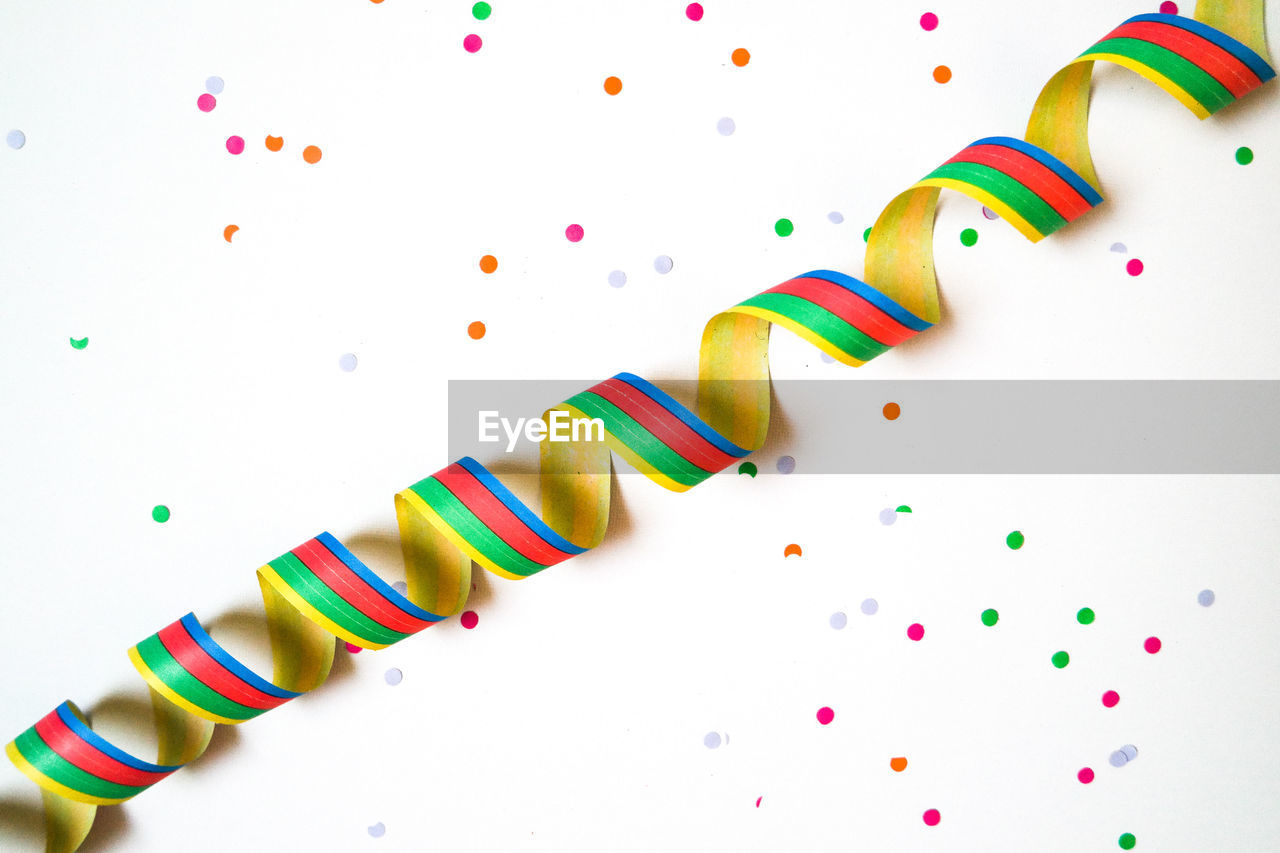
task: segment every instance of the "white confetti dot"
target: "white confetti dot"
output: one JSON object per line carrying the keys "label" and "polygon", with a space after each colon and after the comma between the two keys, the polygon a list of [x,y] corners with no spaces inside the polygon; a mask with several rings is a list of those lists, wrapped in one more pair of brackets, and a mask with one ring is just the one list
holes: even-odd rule
{"label": "white confetti dot", "polygon": [[668,274],[673,268],[674,263],[671,257],[664,255],[660,255],[655,258],[654,263],[654,269],[660,274]]}
{"label": "white confetti dot", "polygon": [[395,686],[401,683],[403,679],[403,674],[401,670],[397,668],[389,668],[385,674],[385,680],[388,685]]}
{"label": "white confetti dot", "polygon": [[717,124],[717,130],[721,136],[730,136],[735,132],[736,126],[733,119],[729,117],[722,117]]}
{"label": "white confetti dot", "polygon": [[351,353],[346,353],[339,357],[339,368],[345,372],[351,372],[355,370],[357,366],[357,357]]}
{"label": "white confetti dot", "polygon": [[613,270],[608,277],[608,282],[611,287],[618,288],[625,286],[627,279],[626,274],[620,270]]}
{"label": "white confetti dot", "polygon": [[878,611],[878,602],[873,598],[868,598],[863,601],[860,606],[861,612],[866,615],[875,615]]}
{"label": "white confetti dot", "polygon": [[218,76],[211,76],[206,79],[205,84],[207,92],[213,95],[221,94],[224,88],[224,80]]}
{"label": "white confetti dot", "polygon": [[828,220],[834,224],[841,224],[844,220],[843,214],[835,210],[828,213]]}
{"label": "white confetti dot", "polygon": [[9,147],[15,150],[21,149],[26,143],[26,137],[24,132],[18,129],[14,129],[9,131],[6,137],[6,141]]}
{"label": "white confetti dot", "polygon": [[841,630],[847,626],[847,616],[843,611],[834,613],[830,616],[829,621],[830,627],[836,630]]}

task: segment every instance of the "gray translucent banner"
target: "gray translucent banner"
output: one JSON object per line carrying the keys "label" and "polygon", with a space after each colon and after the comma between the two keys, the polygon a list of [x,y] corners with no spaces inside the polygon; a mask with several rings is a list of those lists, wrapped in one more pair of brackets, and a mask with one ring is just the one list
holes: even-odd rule
{"label": "gray translucent banner", "polygon": [[[1280,474],[1280,381],[1266,380],[926,380],[904,381],[850,379],[780,381],[773,383],[773,417],[767,444],[750,458],[762,474],[778,472],[774,461],[784,454],[795,458],[797,474]],[[523,430],[512,440],[520,418],[540,418],[547,408],[594,385],[597,381],[535,380],[449,381],[449,459],[470,456],[489,464],[535,471],[539,448]],[[657,383],[686,406],[694,408],[696,382]],[[498,434],[499,441],[479,441],[481,412],[488,412],[489,435]],[[884,413],[888,403],[896,403],[901,414],[891,420]],[[634,470],[621,463],[619,474]]]}

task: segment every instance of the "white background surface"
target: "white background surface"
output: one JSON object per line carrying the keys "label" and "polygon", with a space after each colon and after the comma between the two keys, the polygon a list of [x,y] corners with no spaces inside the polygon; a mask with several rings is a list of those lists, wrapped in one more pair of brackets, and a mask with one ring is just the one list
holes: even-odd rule
{"label": "white background surface", "polygon": [[[861,272],[862,232],[892,196],[976,137],[1020,134],[1040,86],[1062,64],[1145,4],[1110,3],[707,3],[703,22],[687,21],[683,3],[495,3],[491,19],[475,22],[468,3],[10,4],[0,15],[0,130],[24,130],[24,149],[0,148],[0,640],[0,735],[8,740],[67,697],[88,708],[119,691],[143,693],[124,650],[192,608],[203,619],[256,604],[255,567],[327,528],[391,580],[398,576],[391,495],[447,463],[441,411],[447,378],[692,377],[701,327],[712,313],[808,268]],[[1109,850],[1130,830],[1143,850],[1261,849],[1276,835],[1277,483],[1274,478],[887,478],[806,476],[803,455],[793,477],[718,477],[681,497],[628,477],[604,547],[520,585],[480,578],[475,631],[450,622],[386,652],[345,656],[323,689],[237,730],[219,729],[210,755],[122,808],[105,810],[86,850],[573,850],[628,849]],[[1098,70],[1091,138],[1107,204],[1036,247],[959,195],[943,197],[936,250],[947,316],[940,328],[854,374],[779,332],[772,351],[774,375],[900,378],[1278,378],[1274,188],[1280,180],[1280,96],[1275,83],[1205,123],[1128,71]],[[15,803],[38,804],[34,789],[7,763],[0,770],[4,849],[40,849]],[[98,729],[147,758],[146,738],[103,713]],[[785,411],[792,432],[842,428],[815,412]],[[213,113],[194,106],[210,74],[227,81]],[[1117,771],[1106,756],[1131,742],[1140,758]],[[916,511],[885,527],[878,511],[903,502]],[[757,455],[764,470],[790,449],[782,438]],[[238,158],[223,148],[231,133],[248,141]],[[1065,671],[1048,665],[1059,647],[1073,654]],[[1028,536],[1018,553],[1003,544],[1013,528]],[[735,47],[752,51],[746,69],[728,63]],[[1099,614],[1087,629],[1073,619],[1086,604]],[[718,750],[701,745],[710,730],[730,736]],[[300,158],[308,143],[325,151],[315,167]],[[668,276],[652,271],[657,254],[676,260]],[[1250,167],[1233,161],[1240,144],[1258,154]],[[1003,616],[992,630],[977,620],[987,606]],[[772,233],[781,216],[796,223],[790,239]],[[617,98],[600,88],[609,74],[624,80]],[[1151,633],[1166,644],[1155,657],[1140,648]],[[500,259],[494,276],[476,268],[485,253]],[[916,22],[929,9],[942,20],[933,33]],[[485,40],[474,56],[460,46],[473,31]],[[173,509],[167,525],[150,520],[156,503]],[[943,62],[956,74],[943,86],[930,73]],[[488,324],[483,341],[466,337],[471,320]],[[570,222],[585,226],[581,244],[563,238]],[[881,602],[874,618],[857,612],[868,595]],[[962,227],[980,231],[976,247],[960,246]],[[263,149],[266,134],[284,136],[282,153]],[[839,609],[851,620],[839,633],[826,622]]]}

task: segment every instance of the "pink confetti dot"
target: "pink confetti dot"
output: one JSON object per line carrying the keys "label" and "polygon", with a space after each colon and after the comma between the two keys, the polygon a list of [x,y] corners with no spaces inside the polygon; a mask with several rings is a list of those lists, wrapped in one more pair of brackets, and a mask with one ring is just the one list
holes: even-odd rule
{"label": "pink confetti dot", "polygon": [[565,235],[568,240],[575,243],[580,242],[584,236],[584,231],[583,227],[577,224],[572,224],[566,228]]}
{"label": "pink confetti dot", "polygon": [[470,53],[474,53],[480,50],[482,46],[482,40],[477,34],[468,34],[463,41],[463,46],[466,51]]}
{"label": "pink confetti dot", "polygon": [[461,614],[460,621],[463,628],[468,629],[473,629],[478,623],[478,614],[473,611],[466,611]]}
{"label": "pink confetti dot", "polygon": [[762,800],[762,797],[758,797],[756,801],[756,807],[759,808]]}
{"label": "pink confetti dot", "polygon": [[239,155],[245,150],[245,142],[242,137],[233,135],[226,140],[226,148],[228,152],[234,155]]}
{"label": "pink confetti dot", "polygon": [[1085,767],[1078,771],[1077,776],[1078,780],[1083,784],[1089,784],[1095,779],[1095,772],[1089,767]]}
{"label": "pink confetti dot", "polygon": [[925,12],[920,19],[920,25],[924,31],[933,31],[938,25],[938,18],[936,14],[931,12]]}
{"label": "pink confetti dot", "polygon": [[1178,13],[1178,7],[1176,3],[1165,0],[1166,1],[1161,3],[1159,9],[1160,13],[1164,14],[1177,15]]}
{"label": "pink confetti dot", "polygon": [[197,107],[203,112],[210,112],[216,107],[216,98],[211,94],[206,93],[200,95],[197,100]]}
{"label": "pink confetti dot", "polygon": [[1157,637],[1153,636],[1147,638],[1144,642],[1144,648],[1147,653],[1152,654],[1158,653],[1162,647],[1162,641]]}
{"label": "pink confetti dot", "polygon": [[941,817],[940,812],[936,809],[928,809],[923,814],[922,818],[924,823],[929,826],[935,826],[939,824]]}
{"label": "pink confetti dot", "polygon": [[918,641],[922,639],[924,635],[924,627],[919,623],[912,623],[907,630],[907,637],[913,641]]}
{"label": "pink confetti dot", "polygon": [[1138,276],[1143,272],[1144,266],[1141,260],[1135,258],[1128,261],[1126,265],[1126,270],[1130,276]]}
{"label": "pink confetti dot", "polygon": [[819,723],[824,726],[830,724],[834,718],[834,711],[829,707],[823,706],[817,712],[816,717]]}
{"label": "pink confetti dot", "polygon": [[692,3],[687,6],[685,12],[688,19],[695,22],[699,21],[703,18],[704,10],[700,3]]}
{"label": "pink confetti dot", "polygon": [[363,651],[361,647],[349,642],[346,642],[345,645],[347,651],[351,654],[357,654]]}
{"label": "pink confetti dot", "polygon": [[1102,696],[1102,704],[1108,708],[1114,707],[1120,700],[1119,694],[1113,690],[1107,690]]}

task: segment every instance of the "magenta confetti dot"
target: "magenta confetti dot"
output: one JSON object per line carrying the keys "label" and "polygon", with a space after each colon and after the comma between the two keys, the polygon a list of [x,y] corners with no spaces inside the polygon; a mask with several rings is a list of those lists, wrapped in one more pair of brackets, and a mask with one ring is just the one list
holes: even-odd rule
{"label": "magenta confetti dot", "polygon": [[347,651],[351,654],[357,654],[363,651],[361,647],[349,642],[345,642],[345,646]]}
{"label": "magenta confetti dot", "polygon": [[1085,767],[1078,771],[1077,776],[1078,780],[1083,784],[1089,784],[1095,779],[1095,772],[1089,767]]}
{"label": "magenta confetti dot", "polygon": [[470,53],[476,53],[482,48],[482,40],[477,34],[468,34],[463,41],[463,46],[466,51]]}
{"label": "magenta confetti dot", "polygon": [[824,726],[830,724],[834,718],[834,711],[829,707],[824,706],[819,709],[816,714],[816,717],[819,723]]}
{"label": "magenta confetti dot", "polygon": [[1147,638],[1144,642],[1144,648],[1147,653],[1152,654],[1158,653],[1162,647],[1162,641],[1157,637],[1153,636]]}
{"label": "magenta confetti dot", "polygon": [[924,31],[933,31],[938,25],[938,18],[936,14],[931,12],[925,12],[920,19],[920,25]]}
{"label": "magenta confetti dot", "polygon": [[226,140],[226,148],[228,152],[234,155],[240,155],[244,150],[245,146],[245,142],[242,137],[233,135]]}
{"label": "magenta confetti dot", "polygon": [[1103,705],[1108,708],[1114,707],[1120,700],[1119,694],[1113,690],[1107,690],[1102,696],[1101,700]]}
{"label": "magenta confetti dot", "polygon": [[756,807],[759,808],[762,800],[762,796],[757,798],[756,803]]}
{"label": "magenta confetti dot", "polygon": [[216,107],[216,99],[213,95],[205,93],[199,96],[197,100],[197,107],[203,112],[210,112]]}
{"label": "magenta confetti dot", "polygon": [[478,614],[473,611],[468,610],[461,614],[460,621],[463,628],[468,629],[473,629],[478,623]]}
{"label": "magenta confetti dot", "polygon": [[1138,276],[1143,272],[1144,268],[1143,262],[1140,260],[1135,258],[1128,261],[1126,265],[1126,270],[1130,276]]}
{"label": "magenta confetti dot", "polygon": [[939,824],[941,817],[940,812],[936,809],[928,809],[923,814],[922,818],[924,823],[929,826],[935,826]]}
{"label": "magenta confetti dot", "polygon": [[584,236],[584,230],[582,226],[577,224],[572,224],[566,228],[565,233],[566,238],[571,242],[576,243],[581,241]]}
{"label": "magenta confetti dot", "polygon": [[1169,0],[1166,0],[1160,4],[1159,10],[1161,14],[1178,15],[1178,7],[1176,3]]}
{"label": "magenta confetti dot", "polygon": [[919,623],[912,623],[907,630],[907,635],[910,640],[915,641],[920,641],[924,635],[924,627]]}
{"label": "magenta confetti dot", "polygon": [[691,3],[686,8],[685,12],[688,19],[695,22],[702,20],[704,13],[703,6],[699,3]]}

